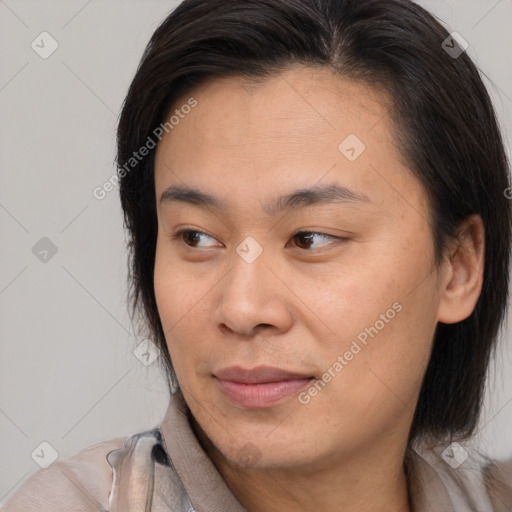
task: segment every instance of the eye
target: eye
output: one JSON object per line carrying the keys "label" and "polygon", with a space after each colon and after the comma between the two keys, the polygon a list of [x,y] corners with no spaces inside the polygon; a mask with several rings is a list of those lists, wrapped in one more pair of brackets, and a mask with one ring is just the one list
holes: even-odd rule
{"label": "eye", "polygon": [[173,240],[179,239],[183,241],[186,245],[193,248],[197,247],[196,243],[200,241],[201,237],[206,237],[211,238],[213,241],[214,239],[205,233],[200,231],[189,229],[181,229],[169,237]]}
{"label": "eye", "polygon": [[[292,239],[299,240],[299,244],[295,244],[300,248],[306,250],[317,249],[320,247],[311,247],[311,244],[315,237],[318,239],[331,240],[344,240],[343,238],[334,236],[319,232],[309,231],[296,231],[292,237]],[[324,244],[323,247],[324,247],[330,244]],[[305,245],[306,247],[300,246]]]}
{"label": "eye", "polygon": [[[301,249],[309,251],[313,249],[318,249],[323,247],[313,247],[311,245],[315,238],[330,241],[343,241],[347,239],[319,232],[309,231],[301,231],[299,230],[294,233],[291,240],[299,240],[297,246]],[[195,248],[202,248],[198,244],[203,237],[215,240],[213,237],[203,232],[196,230],[183,228],[170,236],[171,240],[175,240],[179,239],[185,243],[188,247]],[[331,244],[324,244],[323,246],[324,247]]]}

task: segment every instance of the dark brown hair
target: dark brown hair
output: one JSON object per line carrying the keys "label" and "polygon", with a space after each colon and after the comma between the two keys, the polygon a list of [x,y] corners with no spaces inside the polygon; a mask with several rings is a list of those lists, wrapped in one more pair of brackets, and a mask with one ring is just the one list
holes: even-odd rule
{"label": "dark brown hair", "polygon": [[[472,316],[456,324],[438,324],[433,347],[412,426],[410,440],[425,434],[471,436],[478,420],[488,364],[507,303],[511,228],[511,209],[504,192],[509,186],[507,158],[491,101],[477,69],[465,51],[456,57],[442,46],[450,34],[430,13],[409,0],[185,0],[158,26],[145,51],[126,98],[119,122],[117,163],[120,169],[164,121],[172,105],[196,86],[217,77],[238,76],[251,81],[260,81],[294,64],[327,67],[342,76],[386,90],[393,102],[392,115],[397,146],[411,171],[421,182],[430,200],[436,264],[440,263],[447,238],[456,236],[459,223],[472,214],[481,214],[485,228],[485,267],[482,292]],[[130,298],[133,318],[139,312],[142,325],[164,354],[163,363],[170,383],[174,373],[157,309],[153,279],[157,230],[154,176],[154,150],[135,169],[119,173],[121,201],[129,237]]]}

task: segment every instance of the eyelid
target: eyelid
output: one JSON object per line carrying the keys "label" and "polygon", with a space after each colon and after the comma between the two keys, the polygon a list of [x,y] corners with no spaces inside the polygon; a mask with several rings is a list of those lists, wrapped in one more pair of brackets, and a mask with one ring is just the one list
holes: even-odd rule
{"label": "eyelid", "polygon": [[340,238],[340,237],[319,231],[309,228],[310,229],[298,228],[292,234],[292,236],[295,236],[299,234],[316,234],[321,235],[327,237],[336,238]]}

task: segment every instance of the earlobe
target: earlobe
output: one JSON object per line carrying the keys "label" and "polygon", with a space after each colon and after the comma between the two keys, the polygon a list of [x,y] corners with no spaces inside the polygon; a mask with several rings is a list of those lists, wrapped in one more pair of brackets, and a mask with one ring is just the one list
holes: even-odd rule
{"label": "earlobe", "polygon": [[480,295],[482,287],[485,258],[485,232],[481,216],[474,214],[463,221],[459,227],[457,237],[448,244],[448,254],[443,264],[445,277],[442,286],[440,302],[438,312],[438,321],[449,324],[459,322],[469,317],[473,311]]}

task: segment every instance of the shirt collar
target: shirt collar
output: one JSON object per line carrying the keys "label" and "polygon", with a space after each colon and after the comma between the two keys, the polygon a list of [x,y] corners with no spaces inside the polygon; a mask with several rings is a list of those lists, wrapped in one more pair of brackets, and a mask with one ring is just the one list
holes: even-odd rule
{"label": "shirt collar", "polygon": [[[222,476],[200,444],[190,424],[187,414],[187,407],[181,391],[177,391],[171,395],[170,402],[160,428],[167,451],[188,495],[191,502],[197,512],[247,512],[234,496]],[[408,465],[408,483],[412,509],[415,512],[426,512],[434,509],[438,512],[453,512],[453,504],[447,489],[438,473],[427,460],[417,450],[411,450]]]}
{"label": "shirt collar", "polygon": [[187,406],[180,390],[171,395],[170,402],[160,429],[170,458],[183,484],[191,502],[197,512],[247,512],[234,496],[220,473],[215,466],[200,444],[192,429],[187,416]]}

